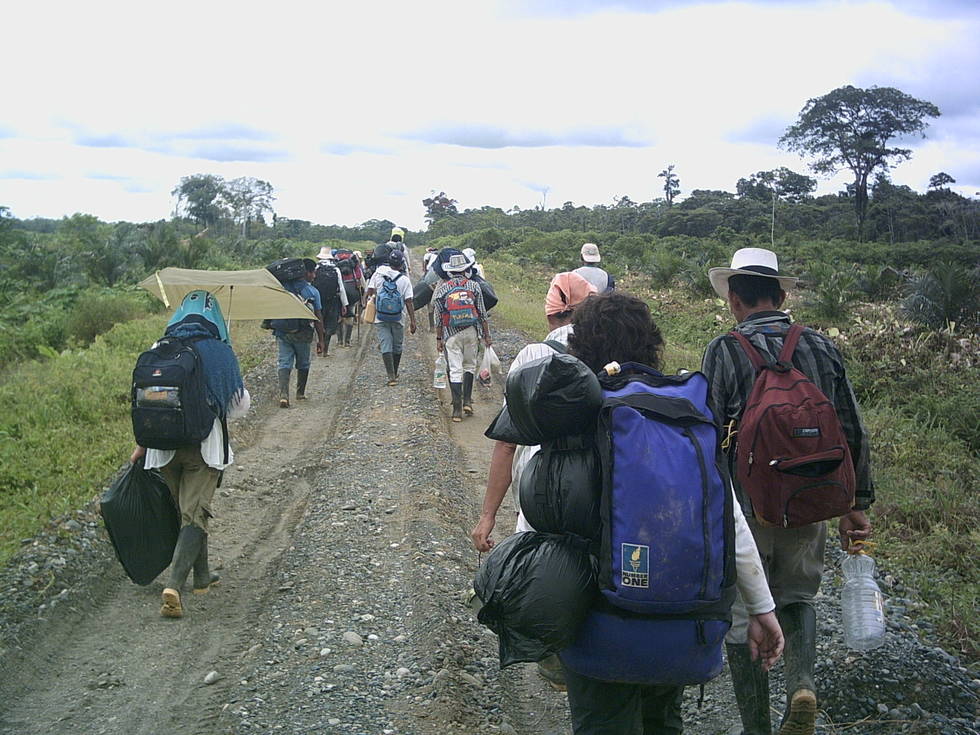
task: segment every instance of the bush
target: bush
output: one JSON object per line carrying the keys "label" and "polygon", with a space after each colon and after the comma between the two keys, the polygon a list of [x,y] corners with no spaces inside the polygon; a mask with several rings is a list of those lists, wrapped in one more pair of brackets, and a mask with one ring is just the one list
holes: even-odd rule
{"label": "bush", "polygon": [[944,261],[915,276],[909,286],[909,292],[902,304],[905,314],[912,320],[933,328],[942,328],[946,325],[968,321],[976,325],[980,304],[980,286],[977,282],[980,271],[975,268],[971,271],[952,261]]}
{"label": "bush", "polygon": [[151,310],[148,303],[136,293],[102,293],[90,292],[82,295],[71,310],[66,323],[66,338],[83,346],[89,344],[99,335],[107,332],[119,323],[146,316]]}

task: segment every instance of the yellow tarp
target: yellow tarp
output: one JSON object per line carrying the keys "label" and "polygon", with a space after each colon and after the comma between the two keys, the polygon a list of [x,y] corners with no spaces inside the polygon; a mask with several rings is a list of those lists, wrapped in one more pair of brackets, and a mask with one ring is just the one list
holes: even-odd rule
{"label": "yellow tarp", "polygon": [[312,318],[311,312],[296,296],[283,288],[275,277],[266,269],[231,271],[217,271],[186,269],[169,267],[154,273],[138,284],[161,300],[171,310],[175,310],[187,293],[196,290],[207,290],[217,297],[226,320],[253,320],[277,318]]}

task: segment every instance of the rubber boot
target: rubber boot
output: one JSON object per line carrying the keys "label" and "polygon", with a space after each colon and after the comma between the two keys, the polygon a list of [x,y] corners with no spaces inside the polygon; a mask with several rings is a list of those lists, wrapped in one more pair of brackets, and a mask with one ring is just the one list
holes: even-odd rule
{"label": "rubber boot", "polygon": [[748,644],[726,644],[726,651],[735,695],[743,728],[742,735],[772,735],[769,692],[769,674],[763,670],[758,661],[752,661]]}
{"label": "rubber boot", "polygon": [[462,386],[462,411],[465,416],[472,416],[474,413],[472,405],[472,393],[474,378],[474,374],[469,372],[464,372]]}
{"label": "rubber boot", "polygon": [[462,384],[457,382],[450,382],[449,385],[452,397],[452,414],[451,418],[453,422],[462,422]]}
{"label": "rubber boot", "polygon": [[184,584],[193,565],[198,556],[205,533],[202,528],[192,525],[186,525],[180,529],[170,567],[170,577],[169,586],[163,590],[162,599],[161,615],[165,617],[178,618],[184,616],[180,597],[180,589]]}
{"label": "rubber boot", "polygon": [[397,352],[393,354],[393,364],[395,379],[398,380],[398,372],[401,359],[403,353]]}
{"label": "rubber boot", "polygon": [[193,567],[193,594],[203,594],[208,592],[211,586],[218,583],[219,579],[219,575],[210,571],[208,556],[208,535],[205,534],[197,557],[194,562]]}
{"label": "rubber boot", "polygon": [[353,329],[353,325],[344,325],[345,334],[344,341],[346,347],[351,347],[351,338]]}
{"label": "rubber boot", "polygon": [[384,352],[382,355],[383,360],[387,374],[387,384],[391,386],[396,384],[395,370],[394,369],[393,353],[389,352]]}
{"label": "rubber boot", "polygon": [[305,400],[306,398],[305,392],[309,375],[309,369],[304,370],[297,370],[297,379],[296,396],[297,400]]}
{"label": "rubber boot", "polygon": [[816,615],[813,607],[805,603],[793,603],[777,611],[777,617],[785,637],[784,662],[784,672],[788,705],[779,729],[779,735],[812,735],[815,729],[816,707],[815,685],[813,677],[816,643]]}
{"label": "rubber boot", "polygon": [[287,368],[278,370],[279,395],[280,399],[279,404],[280,408],[289,408],[289,385],[291,369]]}
{"label": "rubber boot", "polygon": [[329,357],[329,347],[333,334],[329,333],[330,334],[325,334],[324,341],[323,357]]}

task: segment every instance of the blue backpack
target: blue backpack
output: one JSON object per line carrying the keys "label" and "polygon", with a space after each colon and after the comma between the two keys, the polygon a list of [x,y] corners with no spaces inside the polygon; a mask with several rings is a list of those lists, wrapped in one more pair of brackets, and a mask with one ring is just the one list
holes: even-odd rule
{"label": "blue backpack", "polygon": [[718,431],[707,403],[708,382],[700,372],[667,377],[640,364],[626,363],[618,374],[599,376],[604,395],[598,421],[597,442],[602,480],[600,507],[601,537],[598,546],[598,577],[602,600],[592,609],[573,644],[561,652],[561,660],[574,671],[596,679],[628,683],[670,685],[702,684],[721,673],[723,640],[731,621],[730,609],[735,593],[733,501],[719,446]]}
{"label": "blue backpack", "polygon": [[404,304],[404,300],[397,286],[397,280],[404,275],[400,273],[393,278],[383,275],[383,281],[378,292],[375,305],[377,320],[384,322],[396,322],[401,320]]}

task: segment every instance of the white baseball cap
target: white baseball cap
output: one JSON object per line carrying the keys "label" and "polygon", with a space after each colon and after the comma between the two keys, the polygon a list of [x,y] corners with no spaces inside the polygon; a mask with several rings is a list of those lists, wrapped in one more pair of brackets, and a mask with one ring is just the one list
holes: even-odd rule
{"label": "white baseball cap", "polygon": [[584,243],[581,249],[581,257],[583,261],[590,263],[601,262],[601,257],[597,245],[593,243]]}

